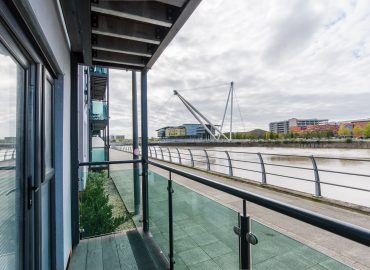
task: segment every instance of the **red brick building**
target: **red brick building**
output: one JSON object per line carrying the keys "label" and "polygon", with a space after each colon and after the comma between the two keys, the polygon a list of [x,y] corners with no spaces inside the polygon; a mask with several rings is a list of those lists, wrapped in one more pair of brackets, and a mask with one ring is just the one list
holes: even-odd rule
{"label": "red brick building", "polygon": [[330,124],[332,123],[327,123],[329,124],[312,125],[304,126],[298,127],[300,126],[292,127],[290,128],[290,132],[294,133],[295,134],[300,134],[314,132],[333,132],[333,136],[337,136],[339,128],[339,125],[336,123]]}

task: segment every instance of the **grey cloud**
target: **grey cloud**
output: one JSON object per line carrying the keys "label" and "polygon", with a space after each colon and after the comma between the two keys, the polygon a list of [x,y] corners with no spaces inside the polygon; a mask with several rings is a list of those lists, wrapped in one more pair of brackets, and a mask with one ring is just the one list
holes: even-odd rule
{"label": "grey cloud", "polygon": [[287,58],[293,57],[304,49],[309,43],[309,42],[320,25],[322,20],[322,15],[314,11],[310,5],[311,1],[303,0],[299,0],[291,7],[290,14],[286,15],[274,24],[274,33],[271,39],[271,43],[266,50],[263,57],[266,63],[270,65],[277,64]]}
{"label": "grey cloud", "polygon": [[[366,15],[370,12],[370,2],[364,1],[354,7],[351,3],[332,0],[324,1],[286,1],[284,6],[274,1],[255,1],[235,0],[232,12],[228,1],[203,1],[199,8],[190,19],[148,74],[149,130],[150,136],[155,136],[155,130],[163,126],[197,122],[176,97],[171,98],[173,89],[177,89],[203,113],[215,123],[220,123],[228,92],[228,84],[218,87],[184,91],[180,90],[197,87],[224,84],[233,80],[241,111],[247,130],[254,128],[268,128],[268,122],[294,117],[322,117],[334,120],[370,117],[368,105],[370,94],[368,76],[370,70],[369,43]],[[131,136],[131,73],[122,71],[112,71],[110,81],[111,97],[111,130]],[[234,109],[235,130],[244,130],[236,101]],[[353,57],[352,53],[359,45],[361,41],[363,51],[361,59]],[[342,13],[347,14],[344,19],[328,28],[324,25],[334,20]]]}

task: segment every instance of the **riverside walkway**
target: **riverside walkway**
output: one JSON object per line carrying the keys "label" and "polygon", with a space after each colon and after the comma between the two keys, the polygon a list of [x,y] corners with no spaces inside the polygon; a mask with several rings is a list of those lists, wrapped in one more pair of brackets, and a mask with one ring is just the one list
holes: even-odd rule
{"label": "riverside walkway", "polygon": [[[341,262],[355,269],[370,269],[370,248],[352,241],[307,224],[257,205],[247,202],[247,210],[252,219],[296,240]],[[181,166],[175,164],[171,164],[172,167],[180,169],[230,185],[273,199],[296,206],[363,227],[370,229],[370,214],[362,213],[327,204],[285,193],[252,185],[244,182],[231,180],[225,177],[218,176],[194,169]],[[211,188],[177,175],[173,175],[172,179],[176,182],[238,212],[242,212],[242,204],[240,199]],[[131,154],[115,150],[110,150],[110,160],[123,160],[132,158]],[[114,170],[120,170],[131,169],[133,165],[111,165],[112,175],[114,175]],[[164,177],[168,177],[168,172],[161,170],[150,165],[150,170]],[[308,256],[308,254],[304,254],[301,256]],[[162,163],[169,164],[167,161]],[[320,269],[329,269],[324,267]]]}

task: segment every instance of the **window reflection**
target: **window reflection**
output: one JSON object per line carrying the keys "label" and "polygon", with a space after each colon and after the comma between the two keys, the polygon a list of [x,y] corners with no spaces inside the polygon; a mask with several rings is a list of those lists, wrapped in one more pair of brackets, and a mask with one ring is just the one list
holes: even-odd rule
{"label": "window reflection", "polygon": [[19,109],[19,94],[24,86],[24,71],[16,61],[11,56],[5,47],[0,42],[0,91],[1,95],[0,102],[0,269],[19,269],[20,259],[20,247],[21,208],[20,185],[20,170],[19,153],[21,129],[20,128],[21,123]]}

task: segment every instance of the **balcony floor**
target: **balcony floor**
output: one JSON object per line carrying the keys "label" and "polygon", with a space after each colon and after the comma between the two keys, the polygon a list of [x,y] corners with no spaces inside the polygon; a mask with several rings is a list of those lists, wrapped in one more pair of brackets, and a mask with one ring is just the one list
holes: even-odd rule
{"label": "balcony floor", "polygon": [[116,270],[124,270],[128,269],[132,270],[139,269],[159,269],[151,258],[141,236],[137,230],[133,230],[131,231],[81,240],[78,246],[74,249],[68,270],[99,270],[103,269]]}
{"label": "balcony floor", "polygon": [[[237,226],[237,212],[228,207],[224,207],[215,201],[203,196],[194,190],[210,195],[216,195],[220,193],[200,186],[187,187],[184,182],[179,185],[176,178],[173,184],[174,229],[175,269],[228,269],[238,269],[238,239],[233,230],[233,226]],[[259,239],[259,244],[253,247],[252,255],[254,269],[351,269],[351,268],[324,254],[271,228],[253,220],[252,229]],[[164,172],[159,169],[151,172],[149,179],[150,230],[154,239],[165,254],[168,254],[167,178],[168,172]],[[112,165],[111,175],[116,184],[118,190],[128,208],[133,208],[133,191],[132,164],[128,165]],[[128,159],[130,154],[111,150],[111,157],[119,159]],[[241,200],[229,197],[222,193],[219,198],[236,202],[241,206]],[[318,232],[318,236],[323,235]]]}

